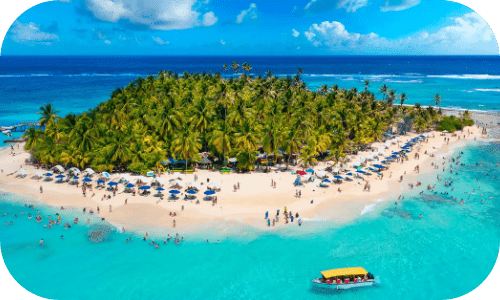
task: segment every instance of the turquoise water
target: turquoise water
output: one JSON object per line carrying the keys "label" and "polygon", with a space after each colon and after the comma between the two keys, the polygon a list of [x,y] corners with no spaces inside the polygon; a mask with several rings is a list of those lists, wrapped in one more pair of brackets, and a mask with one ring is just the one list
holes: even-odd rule
{"label": "turquoise water", "polygon": [[[79,224],[65,230],[61,226],[45,229],[33,219],[29,221],[25,212],[35,213],[23,205],[26,201],[41,210],[45,225],[49,214],[61,213],[64,222],[70,222],[76,216],[85,221],[90,216],[74,211],[58,211],[12,194],[0,194],[0,214],[10,213],[0,218],[0,236],[2,254],[8,269],[16,280],[28,290],[40,296],[55,299],[273,299],[331,299],[333,294],[313,290],[309,282],[325,269],[348,266],[362,266],[374,274],[378,283],[376,287],[334,293],[335,299],[451,299],[467,293],[479,285],[492,270],[499,251],[500,233],[500,188],[499,179],[500,143],[480,143],[457,150],[465,152],[461,160],[466,166],[454,166],[459,175],[440,171],[423,179],[423,186],[435,179],[436,173],[445,178],[454,177],[453,190],[437,181],[437,195],[426,192],[423,196],[406,194],[404,201],[399,201],[395,212],[393,198],[377,204],[373,210],[346,224],[334,224],[320,230],[322,223],[306,222],[303,227],[291,226],[282,234],[245,229],[236,236],[226,236],[217,243],[187,236],[184,243],[177,245],[171,242],[156,249],[136,235],[131,243],[124,242],[129,235],[117,233],[115,229],[94,217],[91,225]],[[89,231],[104,229],[110,232],[104,242],[94,243],[89,240]],[[448,192],[466,202],[462,206],[441,192]],[[37,245],[41,237],[45,240],[44,248]],[[14,225],[4,226],[5,221],[13,221]]]}

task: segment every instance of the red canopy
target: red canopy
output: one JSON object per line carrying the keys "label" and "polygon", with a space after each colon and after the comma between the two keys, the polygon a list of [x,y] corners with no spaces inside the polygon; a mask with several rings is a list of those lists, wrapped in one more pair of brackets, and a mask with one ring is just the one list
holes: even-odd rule
{"label": "red canopy", "polygon": [[302,171],[297,171],[297,174],[302,175],[300,176],[305,175],[306,175],[306,172]]}

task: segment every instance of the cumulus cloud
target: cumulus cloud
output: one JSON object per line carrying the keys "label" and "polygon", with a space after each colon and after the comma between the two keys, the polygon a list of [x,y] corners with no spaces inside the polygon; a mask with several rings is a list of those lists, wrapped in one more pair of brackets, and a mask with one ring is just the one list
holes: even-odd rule
{"label": "cumulus cloud", "polygon": [[111,41],[107,38],[106,34],[105,34],[99,30],[92,28],[92,32],[94,33],[94,39],[97,40],[101,40],[106,44],[111,44]]}
{"label": "cumulus cloud", "polygon": [[300,32],[296,31],[298,30],[292,29],[292,34],[294,37],[298,37],[300,34]]}
{"label": "cumulus cloud", "polygon": [[152,36],[153,41],[158,44],[161,45],[168,45],[169,43],[169,41],[165,41],[159,37]]}
{"label": "cumulus cloud", "polygon": [[257,17],[258,12],[257,7],[255,3],[251,3],[249,8],[245,10],[242,10],[239,15],[238,13],[236,20],[236,23],[241,23],[246,19],[256,19]]}
{"label": "cumulus cloud", "polygon": [[127,21],[132,24],[147,27],[154,30],[165,30],[184,29],[199,26],[211,26],[217,22],[217,18],[212,11],[202,14],[196,10],[201,8],[208,2],[198,2],[195,0],[164,0],[160,1],[156,0],[83,0],[85,8],[97,19],[109,22]]}
{"label": "cumulus cloud", "polygon": [[218,20],[218,19],[213,12],[207,12],[209,13],[205,13],[203,17],[203,26],[211,26],[215,24]]}
{"label": "cumulus cloud", "polygon": [[498,54],[498,47],[492,31],[486,22],[476,13],[470,13],[458,18],[453,18],[454,24],[449,26],[444,27],[433,33],[423,31],[412,36],[395,40],[389,40],[374,33],[362,34],[349,32],[341,22],[330,22],[326,21],[319,24],[313,24],[304,34],[309,42],[314,46],[327,48],[333,51],[366,54],[394,53],[413,54]]}
{"label": "cumulus cloud", "polygon": [[[358,9],[364,7],[368,5],[368,0],[336,0],[336,9],[344,8],[348,12],[354,12]],[[304,9],[309,11],[318,12],[331,9],[335,7],[330,0],[312,0],[307,3]]]}
{"label": "cumulus cloud", "polygon": [[420,3],[420,0],[386,0],[385,5],[384,7],[380,7],[380,10],[384,12],[391,11],[402,11],[417,5]]}
{"label": "cumulus cloud", "polygon": [[223,46],[224,45],[227,43],[222,39],[221,38],[220,42]]}
{"label": "cumulus cloud", "polygon": [[13,26],[11,30],[12,38],[15,42],[26,44],[41,44],[50,45],[54,42],[59,40],[59,36],[53,33],[44,32],[40,28],[40,26],[32,22],[25,24],[20,22],[16,20],[13,24]]}

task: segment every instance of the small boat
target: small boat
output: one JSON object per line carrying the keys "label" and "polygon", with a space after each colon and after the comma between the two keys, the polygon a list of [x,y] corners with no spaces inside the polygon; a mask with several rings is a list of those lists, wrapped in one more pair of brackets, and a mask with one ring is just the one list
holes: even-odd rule
{"label": "small boat", "polygon": [[323,277],[312,280],[313,286],[333,290],[341,290],[361,287],[365,287],[374,285],[374,276],[361,267],[355,267],[353,268],[346,268],[334,269],[321,272],[322,276]]}

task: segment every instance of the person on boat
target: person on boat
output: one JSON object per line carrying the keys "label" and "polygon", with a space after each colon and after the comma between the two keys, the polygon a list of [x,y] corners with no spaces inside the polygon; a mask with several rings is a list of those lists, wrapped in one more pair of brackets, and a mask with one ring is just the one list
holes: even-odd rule
{"label": "person on boat", "polygon": [[365,273],[363,280],[363,281],[367,281],[368,279],[367,273],[366,275]]}

